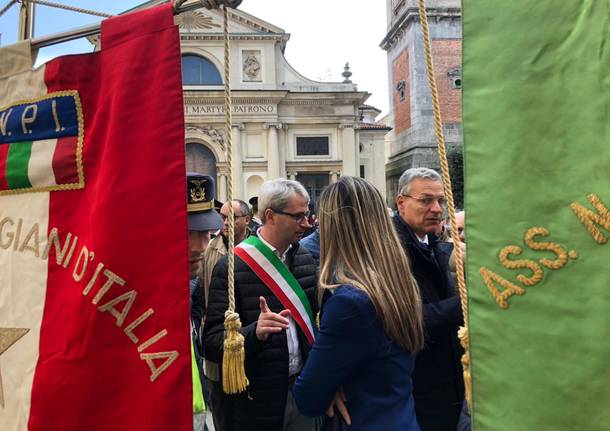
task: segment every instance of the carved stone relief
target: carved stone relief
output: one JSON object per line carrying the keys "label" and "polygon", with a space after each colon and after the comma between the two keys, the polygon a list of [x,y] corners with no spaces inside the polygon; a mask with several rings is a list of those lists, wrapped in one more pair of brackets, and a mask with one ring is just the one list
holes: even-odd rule
{"label": "carved stone relief", "polygon": [[218,144],[223,151],[225,151],[225,147],[224,134],[222,130],[217,129],[210,126],[187,126],[186,129],[187,132],[191,132],[200,133],[208,137],[213,144]]}
{"label": "carved stone relief", "polygon": [[185,12],[180,14],[176,16],[176,21],[181,29],[188,31],[197,30],[203,30],[216,28],[220,28],[221,26],[213,22],[213,18],[209,16],[198,10],[193,11]]}
{"label": "carved stone relief", "polygon": [[262,77],[261,54],[260,50],[243,50],[242,53],[243,63],[242,67],[243,73],[243,80],[246,82],[262,82]]}

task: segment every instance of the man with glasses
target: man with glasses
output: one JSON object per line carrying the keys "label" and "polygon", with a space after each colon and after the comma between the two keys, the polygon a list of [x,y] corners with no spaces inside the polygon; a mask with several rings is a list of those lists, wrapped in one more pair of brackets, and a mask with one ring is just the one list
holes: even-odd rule
{"label": "man with glasses", "polygon": [[396,202],[398,210],[393,219],[395,227],[410,261],[413,274],[419,287],[422,298],[426,339],[425,347],[417,356],[413,377],[414,396],[417,419],[422,431],[456,430],[464,395],[464,386],[460,358],[463,353],[457,337],[458,327],[463,323],[459,298],[448,270],[448,263],[452,248],[451,244],[440,241],[434,234],[439,228],[446,205],[442,179],[436,171],[426,168],[412,168],[405,171],[399,180]]}
{"label": "man with glasses", "polygon": [[[312,420],[300,414],[292,397],[291,388],[304,363],[312,341],[305,322],[309,313],[299,314],[299,310],[310,310],[313,316],[317,313],[316,290],[317,283],[316,268],[313,258],[298,242],[309,227],[308,193],[299,182],[282,179],[265,182],[261,188],[258,200],[262,226],[235,249],[235,307],[241,318],[243,334],[245,338],[245,358],[246,374],[250,383],[247,391],[233,397],[233,410],[224,412],[227,429],[254,431],[311,431],[314,425]],[[224,338],[224,314],[228,307],[227,290],[227,258],[223,256],[214,268],[209,291],[207,315],[204,327],[204,354],[206,359],[221,364]],[[292,301],[301,301],[298,307],[293,307],[285,301],[293,292]]]}

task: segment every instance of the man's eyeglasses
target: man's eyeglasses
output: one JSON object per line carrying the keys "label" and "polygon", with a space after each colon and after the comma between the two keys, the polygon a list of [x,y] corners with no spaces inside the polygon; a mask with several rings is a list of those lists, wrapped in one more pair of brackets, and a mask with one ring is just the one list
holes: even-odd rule
{"label": "man's eyeglasses", "polygon": [[309,218],[310,213],[308,212],[295,214],[286,212],[279,210],[273,209],[272,207],[272,211],[276,213],[281,215],[285,215],[293,218],[296,222],[296,223],[300,224],[302,223]]}
{"label": "man's eyeglasses", "polygon": [[[221,217],[223,221],[228,219],[228,215],[220,214]],[[246,217],[248,215],[234,215],[234,218],[237,219],[242,217]]]}
{"label": "man's eyeglasses", "polygon": [[431,207],[436,201],[441,208],[446,208],[447,206],[447,202],[446,198],[443,197],[437,198],[431,196],[417,197],[405,194],[401,194],[402,196],[413,199],[417,201],[421,204],[426,207]]}

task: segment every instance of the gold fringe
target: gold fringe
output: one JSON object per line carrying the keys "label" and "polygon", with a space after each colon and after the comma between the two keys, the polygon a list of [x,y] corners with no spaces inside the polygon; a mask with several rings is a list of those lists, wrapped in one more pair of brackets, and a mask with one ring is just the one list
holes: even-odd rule
{"label": "gold fringe", "polygon": [[472,403],[471,380],[471,373],[469,351],[469,344],[468,327],[463,326],[458,329],[458,337],[462,346],[464,349],[464,353],[461,359],[461,361],[463,368],[463,373],[465,388],[465,393],[469,411],[472,411]]}
{"label": "gold fringe", "polygon": [[245,373],[245,361],[244,338],[240,332],[241,326],[241,322],[238,314],[230,311],[225,312],[225,334],[223,360],[223,389],[226,394],[236,394],[245,391],[249,383]]}

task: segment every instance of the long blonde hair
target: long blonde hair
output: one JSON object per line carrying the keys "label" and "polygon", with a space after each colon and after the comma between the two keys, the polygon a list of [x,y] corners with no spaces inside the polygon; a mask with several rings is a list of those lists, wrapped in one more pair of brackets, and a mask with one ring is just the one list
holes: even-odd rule
{"label": "long blonde hair", "polygon": [[318,212],[320,224],[320,246],[321,258],[320,289],[336,288],[342,284],[349,284],[366,292],[372,302],[388,336],[400,346],[411,352],[416,352],[422,348],[424,341],[421,302],[419,292],[411,271],[408,259],[401,245],[380,192],[368,182],[360,178],[346,176],[331,184],[322,192],[318,204]]}

